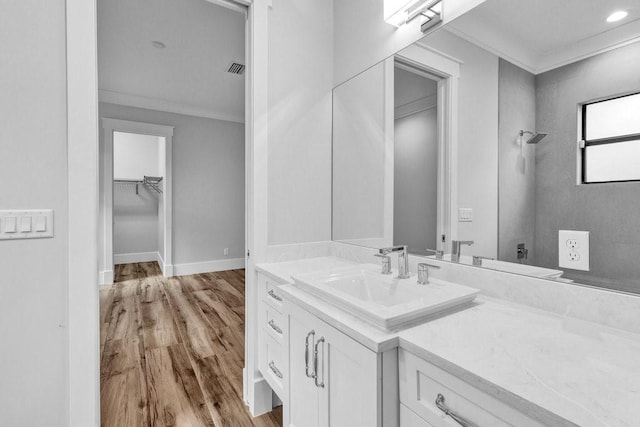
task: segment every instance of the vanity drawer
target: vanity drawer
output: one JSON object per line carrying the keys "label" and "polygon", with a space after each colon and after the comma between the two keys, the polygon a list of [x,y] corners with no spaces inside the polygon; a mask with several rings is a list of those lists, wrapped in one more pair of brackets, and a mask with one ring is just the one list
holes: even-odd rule
{"label": "vanity drawer", "polygon": [[434,426],[421,418],[404,404],[400,404],[400,427],[432,427]]}
{"label": "vanity drawer", "polygon": [[279,284],[261,274],[258,274],[258,280],[259,290],[262,300],[266,302],[270,305],[278,310],[282,311],[283,307],[283,298],[278,290]]}
{"label": "vanity drawer", "polygon": [[283,345],[284,343],[284,338],[287,334],[287,330],[288,322],[285,321],[286,317],[269,305],[265,303],[261,304],[263,311],[262,324],[263,332],[271,336],[278,344]]}
{"label": "vanity drawer", "polygon": [[399,367],[400,401],[421,418],[435,427],[454,426],[460,425],[436,406],[436,400],[440,394],[444,399],[444,405],[457,415],[476,425],[497,427],[501,426],[542,427],[543,425],[492,397],[478,390],[454,376],[419,358],[406,350],[399,350]]}
{"label": "vanity drawer", "polygon": [[287,397],[285,393],[286,389],[288,370],[286,355],[282,345],[274,340],[270,335],[264,331],[260,336],[260,362],[259,366],[262,374],[268,383],[281,400],[285,401]]}

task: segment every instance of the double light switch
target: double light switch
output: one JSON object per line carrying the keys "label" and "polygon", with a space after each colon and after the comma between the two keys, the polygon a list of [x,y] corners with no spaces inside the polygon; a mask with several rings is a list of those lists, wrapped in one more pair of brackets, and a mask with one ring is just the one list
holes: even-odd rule
{"label": "double light switch", "polygon": [[53,237],[53,210],[25,210],[21,211],[13,210],[2,210],[0,213],[0,240],[26,239],[43,238]]}

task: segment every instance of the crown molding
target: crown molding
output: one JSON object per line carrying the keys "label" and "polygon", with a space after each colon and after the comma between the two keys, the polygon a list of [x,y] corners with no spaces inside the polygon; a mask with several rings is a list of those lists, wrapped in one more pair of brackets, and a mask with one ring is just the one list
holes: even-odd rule
{"label": "crown molding", "polygon": [[402,118],[415,114],[419,112],[423,111],[437,107],[437,94],[424,97],[414,101],[395,107],[395,113],[394,115],[396,120]]}
{"label": "crown molding", "polygon": [[511,39],[495,32],[493,28],[488,28],[484,26],[475,26],[473,35],[451,25],[445,30],[496,55],[533,74],[539,74],[613,50],[633,43],[640,42],[640,19],[579,41],[571,46],[542,54],[532,54]]}
{"label": "crown molding", "polygon": [[99,102],[109,103],[133,107],[160,111],[191,116],[207,118],[217,120],[239,123],[244,123],[244,116],[240,116],[194,106],[161,99],[141,96],[106,90],[99,90]]}

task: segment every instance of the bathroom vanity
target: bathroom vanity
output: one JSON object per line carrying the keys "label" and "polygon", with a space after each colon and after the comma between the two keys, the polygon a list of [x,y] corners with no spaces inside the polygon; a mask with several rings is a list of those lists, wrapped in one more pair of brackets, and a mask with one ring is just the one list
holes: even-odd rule
{"label": "bathroom vanity", "polygon": [[[477,285],[482,292],[478,297],[392,331],[376,326],[353,310],[349,311],[297,284],[295,278],[335,274],[366,265],[346,258],[323,257],[259,265],[257,274],[260,287],[260,371],[283,403],[285,425],[290,426],[575,426],[632,426],[640,415],[640,410],[632,403],[640,398],[640,335],[619,329],[490,296],[496,292],[482,275],[477,276]],[[444,276],[449,282],[469,280],[464,270],[472,267],[433,260],[442,265],[431,285],[417,285],[415,275],[405,280],[411,287],[438,286]],[[517,284],[519,276],[511,275],[508,279]],[[490,272],[494,278],[504,272]],[[420,260],[412,258],[412,267]]]}

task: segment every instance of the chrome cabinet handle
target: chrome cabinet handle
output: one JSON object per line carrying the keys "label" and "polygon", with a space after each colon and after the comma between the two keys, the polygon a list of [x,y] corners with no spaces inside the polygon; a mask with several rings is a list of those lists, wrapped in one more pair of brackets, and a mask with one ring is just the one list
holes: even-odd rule
{"label": "chrome cabinet handle", "polygon": [[281,328],[276,325],[273,319],[271,319],[270,321],[269,319],[268,325],[277,333],[281,335],[283,333]]}
{"label": "chrome cabinet handle", "polygon": [[279,378],[282,379],[283,377],[282,373],[279,370],[275,365],[274,361],[271,361],[268,366],[269,366],[270,370]]}
{"label": "chrome cabinet handle", "polygon": [[[309,338],[310,336],[314,337],[315,336],[315,332],[316,331],[312,330],[307,335],[305,339],[305,375],[309,378],[315,378],[316,374],[316,372],[315,372],[311,374],[309,372]],[[315,360],[314,362],[314,367],[315,365]]]}
{"label": "chrome cabinet handle", "polygon": [[[314,349],[314,368],[315,374],[314,381],[316,386],[320,388],[324,388],[325,384],[324,383],[324,341],[326,340],[322,336],[316,343]],[[322,366],[322,381],[318,382],[318,347],[322,342],[322,359],[323,357]]]}
{"label": "chrome cabinet handle", "polygon": [[439,393],[435,401],[437,408],[444,412],[444,413],[450,417],[460,425],[464,427],[477,427],[476,425],[467,420],[453,412],[447,407],[445,403],[445,399],[443,395]]}
{"label": "chrome cabinet handle", "polygon": [[268,295],[277,301],[281,302],[283,301],[282,297],[279,296],[272,291],[274,290],[269,290],[268,293]]}

